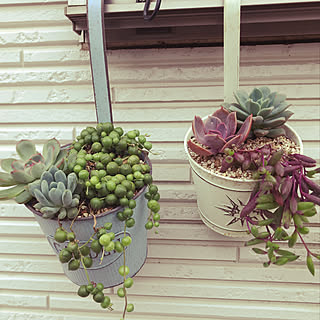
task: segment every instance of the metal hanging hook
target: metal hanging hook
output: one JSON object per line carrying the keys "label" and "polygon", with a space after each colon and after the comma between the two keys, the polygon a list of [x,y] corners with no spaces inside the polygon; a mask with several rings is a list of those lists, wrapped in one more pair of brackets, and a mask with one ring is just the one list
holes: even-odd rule
{"label": "metal hanging hook", "polygon": [[148,15],[149,8],[150,6],[151,0],[146,0],[144,8],[144,19],[150,21],[154,18],[159,11],[160,9],[161,4],[161,0],[157,0],[156,3],[155,8],[151,15]]}
{"label": "metal hanging hook", "polygon": [[93,86],[97,119],[99,123],[104,122],[112,122],[112,109],[110,91],[108,72],[108,67],[106,53],[105,28],[104,23],[104,0],[87,0],[87,9],[88,15],[87,15],[89,43],[90,59]]}

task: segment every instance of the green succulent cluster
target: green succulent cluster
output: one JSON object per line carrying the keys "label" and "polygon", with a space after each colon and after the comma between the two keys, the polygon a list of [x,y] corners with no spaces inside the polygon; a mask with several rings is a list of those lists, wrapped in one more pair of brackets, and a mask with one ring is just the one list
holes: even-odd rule
{"label": "green succulent cluster", "polygon": [[78,212],[77,206],[79,205],[80,196],[75,192],[78,184],[77,174],[71,173],[67,176],[63,171],[56,168],[57,167],[53,167],[49,170],[42,173],[40,180],[29,185],[29,190],[32,196],[36,198],[38,202],[34,207],[42,213],[42,218],[53,218],[57,216],[60,220],[67,218],[72,219],[76,217]]}
{"label": "green succulent cluster", "polygon": [[252,137],[260,137],[264,136],[274,138],[285,134],[285,130],[281,126],[294,114],[286,109],[290,106],[286,101],[286,96],[277,92],[273,92],[267,87],[261,87],[259,88],[254,88],[252,92],[248,95],[245,91],[241,90],[236,91],[234,95],[238,103],[224,104],[224,107],[231,111],[236,111],[238,121],[238,126],[241,126],[246,119],[252,114],[252,125],[250,135]]}
{"label": "green succulent cluster", "polygon": [[67,154],[67,150],[61,150],[59,142],[55,139],[50,139],[44,144],[42,154],[37,152],[35,145],[31,140],[22,140],[17,143],[16,150],[21,159],[9,158],[1,160],[1,168],[6,172],[0,172],[0,187],[11,187],[0,191],[0,200],[14,199],[17,203],[26,203],[33,198],[28,188],[28,184],[37,180],[41,177],[42,173],[49,169],[54,165],[58,167],[63,166],[65,157]]}

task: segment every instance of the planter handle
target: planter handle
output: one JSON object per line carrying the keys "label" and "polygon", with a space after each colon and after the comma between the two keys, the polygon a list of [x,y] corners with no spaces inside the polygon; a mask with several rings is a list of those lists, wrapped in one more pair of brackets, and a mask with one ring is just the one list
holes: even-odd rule
{"label": "planter handle", "polygon": [[87,13],[88,11],[87,19],[90,55],[91,70],[93,85],[97,120],[99,123],[104,122],[112,122],[112,109],[110,91],[108,73],[108,67],[106,53],[106,48],[104,20],[104,0],[87,0]]}

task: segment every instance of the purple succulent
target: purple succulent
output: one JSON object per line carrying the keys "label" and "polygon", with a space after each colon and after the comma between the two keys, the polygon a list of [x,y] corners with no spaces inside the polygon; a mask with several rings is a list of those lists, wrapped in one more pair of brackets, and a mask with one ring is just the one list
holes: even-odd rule
{"label": "purple succulent", "polygon": [[202,156],[206,156],[215,155],[224,151],[225,148],[232,148],[241,144],[245,141],[251,129],[252,121],[252,115],[248,116],[239,130],[236,133],[237,127],[237,123],[236,112],[229,113],[227,110],[222,107],[216,111],[203,122],[199,116],[196,116],[192,124],[192,129],[197,142],[207,147],[208,148],[204,148],[190,139],[189,138],[188,144],[189,148],[194,152]]}

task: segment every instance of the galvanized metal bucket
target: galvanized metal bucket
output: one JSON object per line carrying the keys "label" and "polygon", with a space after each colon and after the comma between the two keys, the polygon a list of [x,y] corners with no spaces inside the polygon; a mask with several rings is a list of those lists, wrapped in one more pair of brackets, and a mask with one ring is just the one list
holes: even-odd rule
{"label": "galvanized metal bucket", "polygon": [[[211,229],[223,235],[231,237],[248,237],[246,224],[244,226],[239,218],[241,206],[240,202],[247,204],[251,193],[256,182],[255,180],[245,180],[226,177],[212,172],[206,169],[193,160],[189,153],[187,143],[193,134],[191,127],[185,135],[184,144],[185,151],[192,169],[192,175],[197,196],[197,202],[201,219]],[[295,142],[299,146],[302,154],[302,141],[296,132],[289,126],[285,124],[286,136]],[[232,213],[227,213],[220,208],[230,207],[238,205],[238,210],[236,206]]]}
{"label": "galvanized metal bucket", "polygon": [[[133,216],[136,222],[132,228],[127,228],[126,234],[132,238],[132,243],[126,248],[126,264],[130,270],[129,277],[133,277],[141,268],[145,262],[147,255],[147,231],[145,227],[148,217],[147,199],[144,196],[147,187],[143,187],[135,196],[136,205]],[[116,286],[123,283],[123,278],[118,272],[119,267],[123,264],[123,254],[114,251],[105,253],[103,259],[101,259],[101,254],[92,256],[93,260],[93,264],[91,268],[87,269],[90,280],[96,283],[102,282],[105,288]],[[62,244],[55,241],[54,236],[56,230],[58,226],[57,220],[42,218],[41,214],[37,211],[29,204],[25,206],[32,211],[42,230],[56,255],[58,256],[61,249],[66,248],[68,241]],[[116,213],[123,209],[120,206],[100,214],[96,218],[97,223],[96,228],[102,227],[107,222],[112,222],[112,230],[115,234],[115,240],[120,240],[123,238],[124,226],[124,222],[119,221]],[[90,216],[76,220],[72,227],[81,245],[87,242],[93,234],[94,219]],[[68,270],[68,263],[62,264],[64,272],[69,279],[78,285],[88,284],[88,281],[84,269],[81,267],[75,271]],[[71,221],[62,221],[63,229],[70,230]],[[149,159],[145,158],[146,162],[151,166]]]}

